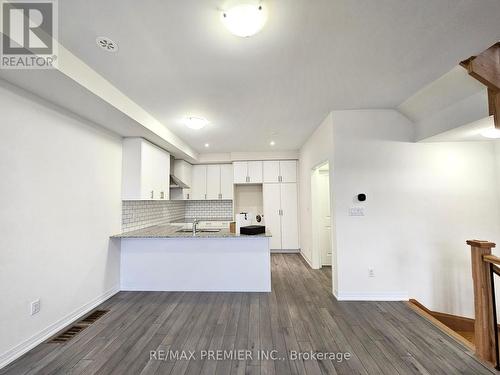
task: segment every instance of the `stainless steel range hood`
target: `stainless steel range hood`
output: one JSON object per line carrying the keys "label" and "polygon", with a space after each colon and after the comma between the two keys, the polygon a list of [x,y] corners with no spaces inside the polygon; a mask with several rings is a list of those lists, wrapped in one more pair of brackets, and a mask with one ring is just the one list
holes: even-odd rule
{"label": "stainless steel range hood", "polygon": [[178,178],[175,176],[171,174],[170,177],[170,188],[189,188],[189,186],[183,182]]}
{"label": "stainless steel range hood", "polygon": [[170,162],[170,173],[171,171],[170,178],[170,188],[174,189],[175,188],[183,189],[186,188],[190,188],[187,184],[182,181],[181,179],[174,175],[174,162],[175,158],[171,155]]}

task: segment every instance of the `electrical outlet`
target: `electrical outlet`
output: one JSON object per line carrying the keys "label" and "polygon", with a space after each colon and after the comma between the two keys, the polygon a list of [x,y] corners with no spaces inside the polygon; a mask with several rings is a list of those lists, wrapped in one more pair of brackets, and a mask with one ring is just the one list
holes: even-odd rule
{"label": "electrical outlet", "polygon": [[31,315],[34,315],[40,312],[40,307],[41,309],[40,303],[40,299],[34,300],[36,301],[31,302]]}
{"label": "electrical outlet", "polygon": [[368,276],[371,277],[375,277],[375,273],[373,268],[369,268],[368,271]]}

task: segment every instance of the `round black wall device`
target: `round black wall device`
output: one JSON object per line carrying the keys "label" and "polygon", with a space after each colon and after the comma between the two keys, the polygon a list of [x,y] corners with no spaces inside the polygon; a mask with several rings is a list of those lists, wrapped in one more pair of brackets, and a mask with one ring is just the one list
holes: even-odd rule
{"label": "round black wall device", "polygon": [[362,193],[360,194],[358,194],[357,197],[358,201],[362,202],[366,201],[366,194]]}

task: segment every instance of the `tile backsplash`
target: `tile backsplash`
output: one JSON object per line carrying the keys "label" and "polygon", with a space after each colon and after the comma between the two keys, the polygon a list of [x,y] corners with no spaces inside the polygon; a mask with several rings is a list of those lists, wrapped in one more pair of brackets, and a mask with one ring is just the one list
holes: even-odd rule
{"label": "tile backsplash", "polygon": [[233,200],[206,200],[201,201],[186,201],[185,218],[216,219],[220,218],[223,219],[231,219],[233,216]]}
{"label": "tile backsplash", "polygon": [[139,229],[158,224],[174,222],[183,218],[185,211],[185,201],[122,201],[122,231],[129,231]]}
{"label": "tile backsplash", "polygon": [[167,201],[122,201],[122,232],[130,231],[155,225],[173,222],[182,222],[186,219],[200,218],[201,219],[231,219],[233,215],[233,200],[193,201],[181,201],[169,200]]}

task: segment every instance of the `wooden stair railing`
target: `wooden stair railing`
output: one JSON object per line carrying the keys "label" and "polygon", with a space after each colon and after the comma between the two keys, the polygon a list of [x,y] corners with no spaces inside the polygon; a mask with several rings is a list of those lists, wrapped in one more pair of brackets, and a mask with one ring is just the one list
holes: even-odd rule
{"label": "wooden stair railing", "polygon": [[473,56],[464,61],[459,64],[465,68],[472,77],[479,81],[488,88],[488,94],[489,114],[494,116],[494,120],[495,128],[500,129],[500,42],[495,44],[477,56]]}
{"label": "wooden stair railing", "polygon": [[475,321],[474,328],[475,352],[478,357],[486,361],[491,362],[496,364],[496,369],[500,371],[500,366],[498,354],[498,337],[497,322],[494,289],[494,277],[495,273],[500,275],[500,259],[492,254],[492,250],[496,245],[495,243],[477,240],[470,240],[466,242],[471,248],[472,272],[474,296]]}

